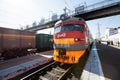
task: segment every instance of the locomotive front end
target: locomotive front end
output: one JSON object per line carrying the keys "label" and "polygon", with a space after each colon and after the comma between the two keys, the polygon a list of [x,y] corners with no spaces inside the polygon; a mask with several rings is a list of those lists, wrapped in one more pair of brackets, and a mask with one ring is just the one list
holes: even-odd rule
{"label": "locomotive front end", "polygon": [[61,21],[55,25],[54,38],[54,60],[58,62],[69,63],[69,64],[78,63],[79,59],[85,52],[88,46],[86,43],[86,39],[85,35],[86,35],[84,22],[80,22],[79,20],[77,21],[72,20],[68,21]]}

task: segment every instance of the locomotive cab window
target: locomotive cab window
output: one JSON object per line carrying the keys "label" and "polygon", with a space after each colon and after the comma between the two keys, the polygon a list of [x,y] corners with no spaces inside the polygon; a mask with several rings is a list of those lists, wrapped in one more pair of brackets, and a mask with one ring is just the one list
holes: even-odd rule
{"label": "locomotive cab window", "polygon": [[61,26],[58,26],[56,27],[54,32],[57,33],[59,33],[61,30]]}
{"label": "locomotive cab window", "polygon": [[70,24],[65,25],[63,27],[63,31],[73,31],[74,29],[74,25]]}
{"label": "locomotive cab window", "polygon": [[81,25],[73,25],[76,27],[74,29],[78,31],[83,31],[83,29]]}
{"label": "locomotive cab window", "polygon": [[83,31],[83,29],[81,25],[79,25],[75,24],[77,25],[70,24],[66,24],[68,25],[64,25],[62,28],[63,31],[75,31],[73,30],[78,31]]}

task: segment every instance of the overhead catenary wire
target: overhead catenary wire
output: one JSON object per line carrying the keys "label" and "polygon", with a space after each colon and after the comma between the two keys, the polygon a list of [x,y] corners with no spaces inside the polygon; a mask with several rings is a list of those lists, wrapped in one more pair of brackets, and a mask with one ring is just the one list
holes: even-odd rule
{"label": "overhead catenary wire", "polygon": [[70,10],[71,9],[66,0],[64,0],[64,4],[65,3],[67,9]]}
{"label": "overhead catenary wire", "polygon": [[74,8],[73,4],[74,3],[70,0],[72,8]]}

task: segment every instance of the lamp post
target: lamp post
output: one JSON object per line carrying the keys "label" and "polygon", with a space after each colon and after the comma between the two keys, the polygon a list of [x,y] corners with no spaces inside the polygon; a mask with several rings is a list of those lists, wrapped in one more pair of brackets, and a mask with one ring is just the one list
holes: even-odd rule
{"label": "lamp post", "polygon": [[49,18],[51,21],[51,16],[53,15],[53,11],[49,11]]}

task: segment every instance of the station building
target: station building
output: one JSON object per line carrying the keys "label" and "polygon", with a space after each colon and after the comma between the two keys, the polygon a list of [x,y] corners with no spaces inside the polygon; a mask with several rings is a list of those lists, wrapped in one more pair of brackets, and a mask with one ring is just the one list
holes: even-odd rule
{"label": "station building", "polygon": [[116,27],[118,28],[106,28],[105,35],[104,34],[104,39],[102,40],[109,41],[113,41],[114,46],[115,45],[119,45],[120,43],[120,27]]}

